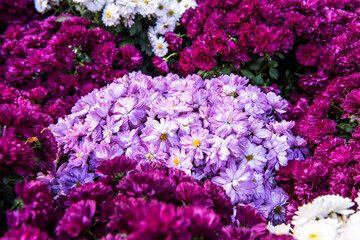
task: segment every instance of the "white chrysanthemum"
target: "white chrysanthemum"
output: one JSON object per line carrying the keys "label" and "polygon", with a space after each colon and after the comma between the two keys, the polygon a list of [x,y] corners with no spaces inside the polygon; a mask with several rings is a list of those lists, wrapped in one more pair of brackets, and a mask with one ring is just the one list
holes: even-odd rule
{"label": "white chrysanthemum", "polygon": [[195,0],[181,0],[180,3],[181,11],[180,11],[182,15],[187,9],[191,8],[195,8],[197,5],[197,4]]}
{"label": "white chrysanthemum", "polygon": [[287,225],[283,223],[283,224],[278,225],[274,226],[270,223],[267,225],[267,229],[270,231],[268,232],[279,235],[286,234],[290,234],[290,230],[291,230],[290,224],[287,224]]}
{"label": "white chrysanthemum", "polygon": [[118,5],[120,10],[120,15],[123,17],[128,18],[133,15],[136,14],[137,8],[137,3],[134,2],[130,0],[117,0],[116,3],[117,7]]}
{"label": "white chrysanthemum", "polygon": [[166,6],[168,6],[170,4],[170,0],[162,0],[164,1],[159,1],[156,10],[155,8],[155,13],[156,17],[158,17],[165,16],[167,11]]}
{"label": "white chrysanthemum", "polygon": [[103,11],[102,18],[104,25],[109,26],[113,26],[119,24],[120,16],[120,10],[118,6],[114,4],[107,4]]}
{"label": "white chrysanthemum", "polygon": [[357,203],[358,207],[357,209],[360,209],[360,193],[357,198],[353,200]]}
{"label": "white chrysanthemum", "polygon": [[78,3],[82,4],[86,2],[87,1],[89,0],[73,0],[74,3]]}
{"label": "white chrysanthemum", "polygon": [[317,198],[312,201],[314,202],[299,207],[298,211],[296,212],[292,222],[295,226],[299,226],[309,221],[317,219],[321,219],[329,217],[336,217],[337,214],[346,217],[355,211],[348,209],[355,204],[348,198],[344,198],[340,196],[336,195],[328,195],[326,196],[322,196]]}
{"label": "white chrysanthemum", "polygon": [[157,34],[155,30],[155,27],[150,26],[148,29],[148,33],[147,33],[149,41],[151,42],[156,41],[157,37]]}
{"label": "white chrysanthemum", "polygon": [[35,5],[35,9],[39,12],[41,13],[45,13],[45,11],[46,11],[51,7],[48,4],[48,0],[35,0],[34,5]]}
{"label": "white chrysanthemum", "polygon": [[104,6],[106,2],[106,0],[88,0],[83,3],[89,11],[94,12],[96,12],[101,11]]}
{"label": "white chrysanthemum", "polygon": [[155,32],[158,34],[160,34],[164,35],[166,32],[171,31],[171,32],[175,29],[176,23],[176,22],[173,18],[161,17],[162,18],[158,18],[156,24],[155,28]]}
{"label": "white chrysanthemum", "polygon": [[152,47],[153,49],[153,53],[158,56],[161,57],[165,56],[167,54],[168,50],[168,44],[163,37],[158,37],[160,38],[150,39],[149,38]]}
{"label": "white chrysanthemum", "polygon": [[[180,4],[176,1],[170,1],[169,4],[168,4],[164,6],[166,10],[166,15],[168,19],[174,18],[173,19],[176,21],[180,18],[182,13],[181,14],[181,9]],[[158,16],[161,17],[163,16]]]}
{"label": "white chrysanthemum", "polygon": [[338,229],[340,225],[339,224],[336,220],[332,219],[322,219],[324,220],[307,222],[307,223],[299,227],[295,227],[294,230],[294,237],[298,240],[333,240],[338,239]]}
{"label": "white chrysanthemum", "polygon": [[139,14],[143,16],[144,17],[148,16],[155,13],[156,8],[157,10],[158,4],[158,0],[138,0],[138,10]]}

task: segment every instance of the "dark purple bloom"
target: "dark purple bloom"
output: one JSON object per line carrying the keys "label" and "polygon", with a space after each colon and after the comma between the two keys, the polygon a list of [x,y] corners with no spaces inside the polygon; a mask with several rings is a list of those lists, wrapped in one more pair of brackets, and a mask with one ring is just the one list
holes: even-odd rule
{"label": "dark purple bloom", "polygon": [[33,181],[23,185],[18,183],[15,188],[17,194],[17,198],[15,201],[16,205],[14,206],[19,209],[13,210],[8,210],[7,215],[8,225],[13,228],[17,228],[24,223],[33,225],[33,226],[42,228],[43,227],[48,226],[53,216],[54,210],[53,201],[48,186],[41,182],[37,181]]}
{"label": "dark purple bloom", "polygon": [[113,62],[117,60],[117,56],[119,52],[119,51],[118,47],[117,49],[114,42],[104,42],[104,43],[96,45],[92,53],[92,57],[94,61],[95,64],[102,64],[107,66],[112,67]]}
{"label": "dark purple bloom", "polygon": [[119,53],[120,58],[119,63],[122,68],[127,70],[130,71],[131,71],[139,67],[142,63],[143,58],[142,57],[140,52],[134,46],[130,45],[126,45],[122,47],[121,46]]}
{"label": "dark purple bloom", "polygon": [[169,72],[169,68],[166,61],[163,59],[157,56],[156,56],[152,58],[152,61],[154,65],[156,68],[157,69],[162,73],[167,73]]}
{"label": "dark purple bloom", "polygon": [[176,195],[177,199],[187,205],[202,206],[209,208],[214,206],[214,204],[210,197],[204,190],[204,189],[199,186],[189,182],[184,182],[179,184],[176,188]]}
{"label": "dark purple bloom", "polygon": [[116,187],[116,189],[129,196],[134,197],[148,197],[160,199],[167,201],[173,196],[175,188],[175,183],[173,182],[167,177],[162,176],[156,173],[148,172],[136,172],[138,173],[133,173],[129,175],[122,179],[120,183]]}
{"label": "dark purple bloom", "polygon": [[101,178],[103,182],[110,185],[115,183],[116,182],[121,180],[127,173],[135,168],[137,164],[137,162],[128,158],[124,156],[120,156],[106,161],[103,161],[97,168],[97,173],[106,176]]}
{"label": "dark purple bloom", "polygon": [[240,226],[243,227],[250,228],[251,230],[251,237],[255,237],[263,235],[267,233],[267,223],[265,218],[254,208],[250,206],[246,206],[238,205],[237,208],[237,213],[236,217],[239,222]]}
{"label": "dark purple bloom", "polygon": [[183,39],[181,38],[176,34],[172,32],[166,32],[165,35],[165,39],[168,44],[169,44],[169,48],[173,51],[177,52],[181,50],[181,46],[182,46]]}
{"label": "dark purple bloom", "polygon": [[220,231],[223,225],[220,220],[219,216],[211,209],[207,209],[206,207],[200,206],[188,206],[190,207],[185,207],[181,209],[183,212],[183,216],[190,218],[191,223],[188,228],[188,230],[191,234],[193,238],[196,237],[207,239],[216,239],[216,232]]}
{"label": "dark purple bloom", "polygon": [[211,208],[221,217],[221,221],[225,224],[229,224],[231,220],[230,218],[233,213],[233,206],[232,206],[230,197],[228,196],[223,188],[213,183],[209,180],[208,179],[204,182],[203,187],[205,191],[211,198],[214,204],[215,205]]}
{"label": "dark purple bloom", "polygon": [[182,71],[185,76],[194,72],[196,67],[193,61],[193,55],[190,49],[189,48],[185,48],[183,52],[180,53],[180,57],[179,61],[180,67]]}
{"label": "dark purple bloom", "polygon": [[21,141],[16,138],[14,132],[13,128],[6,129],[6,127],[3,131],[5,130],[4,136],[0,137],[0,171],[8,167],[13,168],[14,172],[22,176],[28,176],[32,171],[35,166],[34,158],[34,154],[31,148],[30,149],[30,144],[25,143]]}
{"label": "dark purple bloom", "polygon": [[94,200],[98,203],[96,204],[100,204],[106,199],[107,199],[112,191],[111,187],[105,185],[100,182],[89,182],[72,190],[67,196],[68,200],[66,201],[67,205],[70,205],[75,203],[81,200],[90,200],[90,199]]}
{"label": "dark purple bloom", "polygon": [[1,239],[4,240],[20,240],[18,239],[25,240],[31,240],[36,239],[49,240],[54,239],[49,237],[49,235],[45,232],[41,231],[41,230],[30,225],[25,224],[20,226],[20,227],[16,229],[14,228],[4,234]]}
{"label": "dark purple bloom", "polygon": [[96,200],[81,200],[74,204],[69,208],[67,209],[65,214],[59,221],[57,226],[55,230],[56,236],[60,238],[74,238],[79,237],[83,230],[89,228],[92,224],[93,218],[95,214],[96,206]]}

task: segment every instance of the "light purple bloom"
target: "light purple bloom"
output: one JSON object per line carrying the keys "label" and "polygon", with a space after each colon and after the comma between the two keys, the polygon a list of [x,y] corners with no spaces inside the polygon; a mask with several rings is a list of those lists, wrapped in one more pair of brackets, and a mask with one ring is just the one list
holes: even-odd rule
{"label": "light purple bloom", "polygon": [[177,146],[178,144],[178,137],[176,132],[179,128],[177,123],[175,121],[167,119],[162,118],[159,123],[157,120],[149,120],[146,122],[146,126],[143,130],[144,135],[143,137],[143,141],[157,145],[163,150],[167,150],[171,146]]}
{"label": "light purple bloom", "polygon": [[245,203],[249,201],[254,193],[257,185],[253,180],[254,177],[252,172],[249,167],[245,164],[236,165],[234,160],[230,160],[228,166],[224,171],[220,172],[220,176],[217,176],[212,179],[212,182],[221,186],[224,188],[227,194],[231,198],[231,202],[234,204],[241,202]]}
{"label": "light purple bloom", "polygon": [[198,166],[203,164],[204,158],[204,153],[208,154],[210,150],[210,140],[212,136],[207,129],[200,128],[196,128],[192,130],[191,129],[190,135],[186,135],[184,136],[180,139],[180,143],[188,152],[188,154],[194,158],[194,162],[195,166]]}

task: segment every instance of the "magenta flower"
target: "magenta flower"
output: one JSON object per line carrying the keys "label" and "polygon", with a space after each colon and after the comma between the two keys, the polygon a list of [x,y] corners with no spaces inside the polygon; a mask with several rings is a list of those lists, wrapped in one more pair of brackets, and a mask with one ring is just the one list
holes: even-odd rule
{"label": "magenta flower", "polygon": [[163,59],[157,56],[156,55],[153,59],[152,57],[152,62],[156,68],[157,69],[162,73],[167,73],[169,72],[169,68],[167,62]]}
{"label": "magenta flower", "polygon": [[55,231],[56,236],[60,238],[74,238],[79,237],[83,230],[87,229],[87,228],[91,227],[96,208],[96,200],[80,200],[67,209],[63,217],[59,221]]}

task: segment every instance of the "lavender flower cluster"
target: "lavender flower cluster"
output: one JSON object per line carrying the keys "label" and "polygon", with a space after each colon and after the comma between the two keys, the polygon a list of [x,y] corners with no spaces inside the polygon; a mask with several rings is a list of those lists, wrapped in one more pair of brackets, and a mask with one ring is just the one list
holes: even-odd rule
{"label": "lavender flower cluster", "polygon": [[136,69],[142,64],[142,57],[140,53],[135,47],[127,45],[118,49],[117,44],[121,43],[119,38],[100,28],[91,28],[91,22],[79,17],[72,17],[67,15],[60,17],[51,16],[43,21],[32,21],[24,25],[13,25],[8,27],[4,34],[0,36],[0,83],[14,87],[21,91],[33,101],[40,104],[44,113],[48,114],[54,118],[68,114],[71,108],[78,99],[92,90],[103,86],[109,83],[115,78],[122,76],[128,72]]}
{"label": "lavender flower cluster", "polygon": [[275,184],[273,176],[280,166],[286,166],[288,159],[304,160],[307,154],[306,143],[301,137],[294,136],[291,129],[295,124],[282,119],[288,105],[287,101],[272,92],[265,93],[255,86],[247,85],[248,79],[231,74],[205,81],[195,74],[182,79],[172,73],[165,77],[152,78],[139,72],[134,72],[99,90],[95,90],[78,101],[72,109],[72,114],[63,119],[60,118],[57,124],[50,127],[61,149],[60,156],[67,157],[65,162],[60,162],[56,172],[51,172],[52,188],[58,194],[65,194],[77,185],[91,182],[97,176],[95,172],[99,164],[109,159],[123,155],[134,159],[161,163],[182,170],[198,179],[207,178],[225,189],[233,204],[240,203],[253,205],[266,217],[276,222],[283,221],[284,209],[288,196]]}
{"label": "lavender flower cluster", "polygon": [[120,156],[103,162],[98,167],[96,173],[99,177],[94,181],[75,188],[55,200],[46,184],[40,181],[32,181],[25,184],[17,184],[16,189],[18,195],[16,207],[7,213],[10,230],[1,238],[5,240],[16,239],[89,239],[115,240],[130,239],[186,239],[213,239],[292,240],[293,236],[272,234],[268,231],[265,218],[251,206],[239,205],[235,207],[236,212],[233,216],[233,207],[228,196],[222,188],[212,183],[208,180],[201,182],[187,175],[182,171],[156,163],[145,162],[139,163],[124,156]]}

